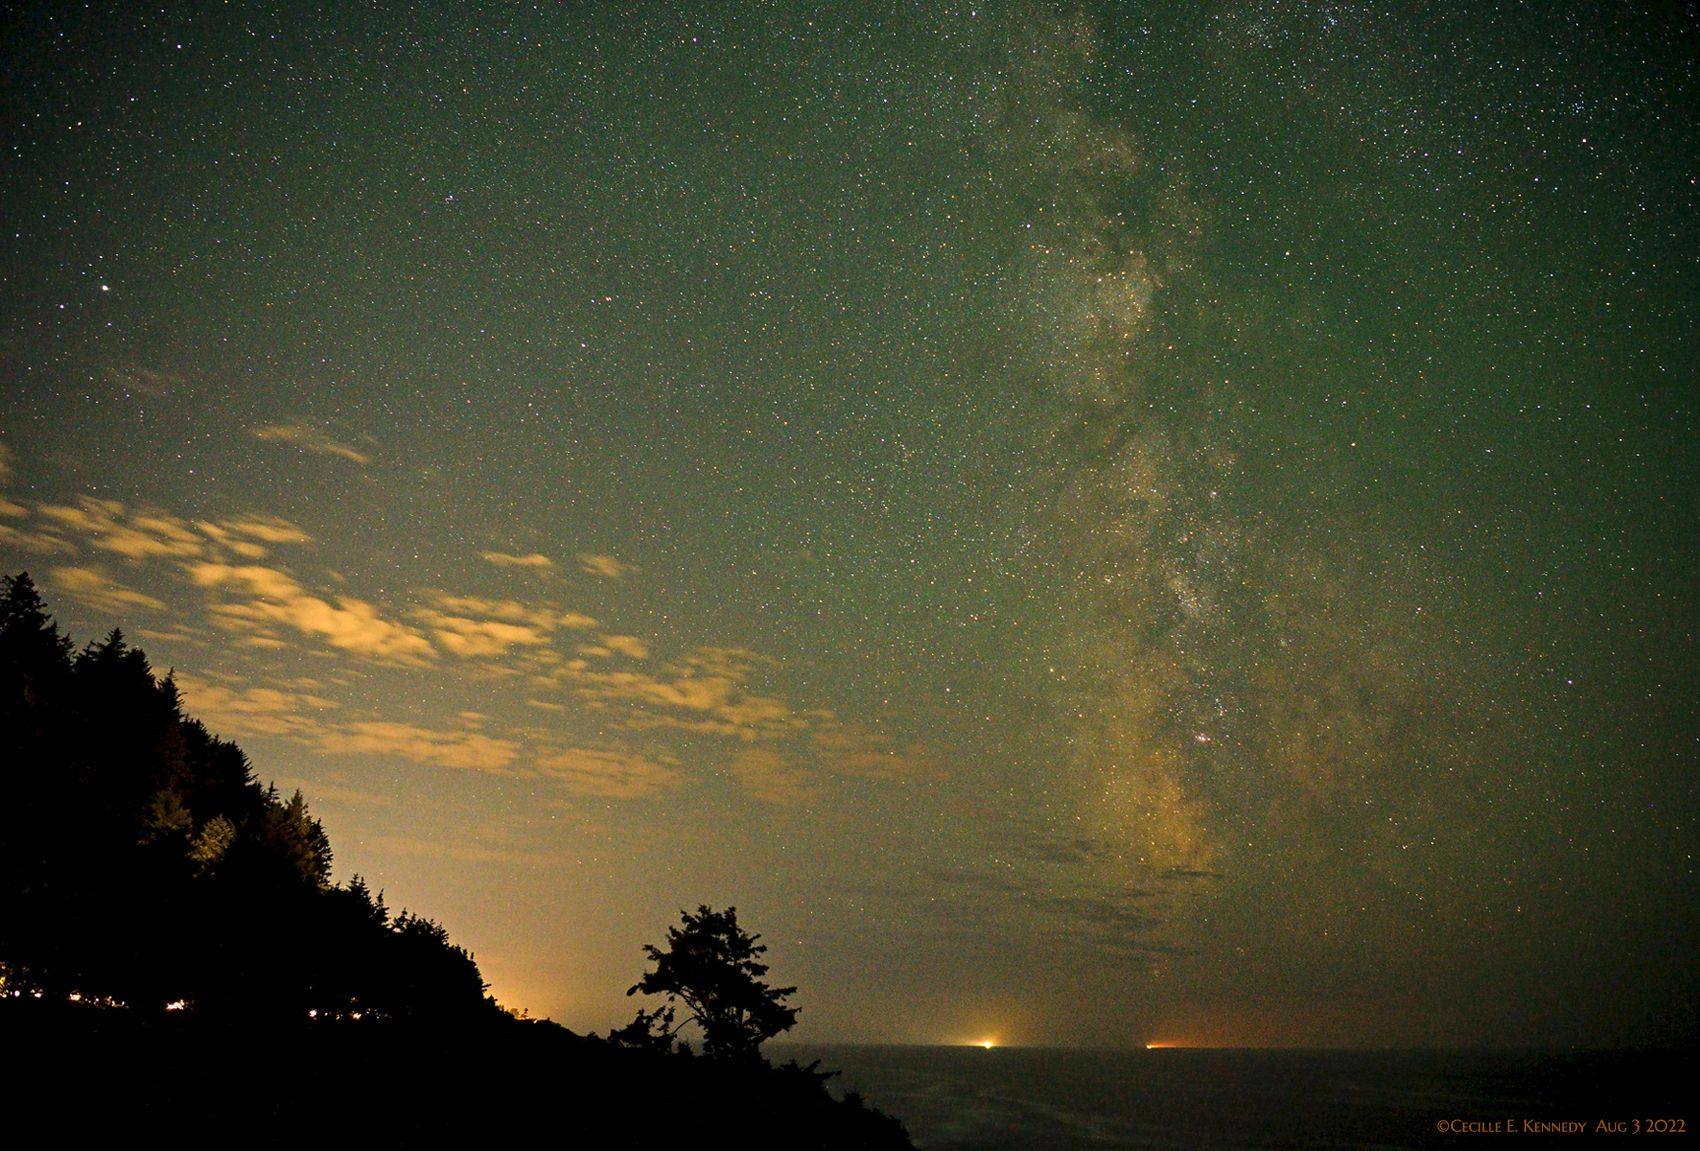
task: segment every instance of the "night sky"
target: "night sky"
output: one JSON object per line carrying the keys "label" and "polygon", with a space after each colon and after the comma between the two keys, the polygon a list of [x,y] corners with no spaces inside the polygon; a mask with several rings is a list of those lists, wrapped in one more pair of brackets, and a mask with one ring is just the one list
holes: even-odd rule
{"label": "night sky", "polygon": [[797,1038],[941,1043],[1624,1044],[1693,1040],[1698,1027],[1700,425],[1700,22],[1683,3],[1377,4],[1206,2],[1156,5],[735,4],[14,6],[0,33],[0,567],[29,570],[79,645],[119,626],[180,684],[188,711],[247,749],[260,778],[303,791],[332,838],[339,880],[358,873],[473,951],[500,1002],[587,1031],[630,1019],[626,990],[681,908],[734,904],[803,1010]]}

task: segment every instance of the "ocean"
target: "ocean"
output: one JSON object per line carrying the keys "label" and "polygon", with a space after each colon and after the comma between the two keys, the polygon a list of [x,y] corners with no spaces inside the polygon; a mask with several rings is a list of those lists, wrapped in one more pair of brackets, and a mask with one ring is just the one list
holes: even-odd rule
{"label": "ocean", "polygon": [[771,1045],[770,1056],[842,1070],[830,1084],[836,1094],[858,1091],[868,1103],[901,1118],[920,1151],[1102,1151],[1119,1148],[1390,1148],[1447,1146],[1496,1146],[1508,1135],[1528,1147],[1562,1141],[1581,1148],[1656,1135],[1662,1145],[1688,1145],[1693,1137],[1688,1106],[1700,1078],[1693,1052],[1333,1051],[1189,1049],[1102,1051],[1026,1048]]}

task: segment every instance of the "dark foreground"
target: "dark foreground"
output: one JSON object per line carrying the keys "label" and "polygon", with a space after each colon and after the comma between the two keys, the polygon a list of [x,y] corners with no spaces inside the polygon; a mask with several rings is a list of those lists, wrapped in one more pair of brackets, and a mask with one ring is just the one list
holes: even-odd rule
{"label": "dark foreground", "polygon": [[900,1122],[853,1101],[836,1100],[807,1068],[756,1062],[742,1064],[620,1048],[540,1021],[454,1029],[344,1023],[258,1030],[167,1018],[143,1021],[122,1012],[90,1010],[20,1011],[10,1005],[0,1012],[0,1071],[6,1085],[8,1126],[20,1131],[27,1116],[39,1116],[53,1142],[84,1146],[157,1132],[172,1147],[318,1145],[393,1147],[478,1147],[547,1139],[552,1145],[621,1148],[733,1145],[883,1151],[911,1146]]}
{"label": "dark foreground", "polygon": [[857,1089],[901,1117],[921,1151],[1130,1151],[1137,1148],[1320,1149],[1473,1147],[1486,1151],[1512,1139],[1518,1147],[1694,1146],[1700,1064],[1693,1051],[1378,1050],[1346,1051],[1188,1049],[1101,1051],[1022,1048],[806,1046],[774,1044],[775,1057],[822,1061],[843,1071],[832,1090]]}

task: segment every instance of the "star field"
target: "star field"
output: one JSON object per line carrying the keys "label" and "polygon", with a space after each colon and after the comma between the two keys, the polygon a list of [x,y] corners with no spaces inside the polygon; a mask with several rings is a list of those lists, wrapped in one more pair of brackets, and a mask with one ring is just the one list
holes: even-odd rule
{"label": "star field", "polygon": [[187,709],[246,748],[261,778],[303,789],[337,848],[336,868],[445,923],[507,1003],[586,1031],[623,1023],[641,952],[684,907],[736,904],[799,999],[803,1038],[915,1042],[1404,1044],[1692,1041],[1696,888],[1696,314],[1695,19],[1686,9],[1266,3],[1245,6],[464,6],[443,10],[175,6],[120,15],[46,3],[5,19],[11,63],[0,81],[0,563],[30,571],[80,642],[118,625],[181,685]]}

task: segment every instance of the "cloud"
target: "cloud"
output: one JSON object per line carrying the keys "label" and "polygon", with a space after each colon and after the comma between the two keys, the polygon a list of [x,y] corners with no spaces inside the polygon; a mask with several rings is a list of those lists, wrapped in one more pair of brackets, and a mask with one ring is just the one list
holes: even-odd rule
{"label": "cloud", "polygon": [[56,590],[99,612],[117,615],[133,610],[158,610],[166,607],[165,603],[153,597],[120,584],[96,566],[65,566],[52,569],[49,574],[49,583]]}
{"label": "cloud", "polygon": [[93,546],[135,561],[162,557],[183,559],[201,557],[206,550],[206,540],[184,520],[164,512],[147,510],[131,515],[119,501],[81,497],[76,506],[42,505],[38,512],[44,517],[88,539]]}
{"label": "cloud", "polygon": [[175,679],[187,711],[202,721],[209,729],[227,737],[245,735],[278,735],[309,736],[323,728],[323,712],[338,708],[337,702],[312,693],[267,687],[231,687],[205,680],[189,674],[177,674]]}
{"label": "cloud", "polygon": [[312,540],[301,527],[279,517],[257,514],[250,515],[218,521],[199,521],[195,526],[207,537],[227,549],[245,558],[263,558],[269,551],[268,544],[306,544]]}
{"label": "cloud", "polygon": [[865,723],[827,717],[813,726],[810,739],[821,767],[836,774],[866,779],[904,782],[942,778],[944,773],[923,749],[914,744],[900,744],[890,736]]}
{"label": "cloud", "polygon": [[251,597],[241,602],[214,603],[209,609],[216,624],[225,630],[244,635],[257,642],[278,641],[275,629],[281,625],[322,639],[331,646],[380,661],[419,666],[435,658],[437,653],[425,637],[411,627],[385,619],[374,605],[352,597],[337,596],[334,603],[311,594],[284,571],[262,566],[205,562],[188,565],[186,570],[193,583],[206,589],[234,589]]}
{"label": "cloud", "polygon": [[421,610],[414,613],[431,631],[433,641],[453,654],[465,658],[485,658],[497,656],[516,646],[540,646],[549,642],[549,633],[536,627],[497,620],[483,620],[452,616],[429,610]]}
{"label": "cloud", "polygon": [[428,728],[400,722],[365,721],[323,729],[312,742],[317,749],[328,754],[352,754],[394,756],[433,766],[484,771],[499,774],[512,774],[511,767],[517,757],[518,745],[510,740],[493,738],[474,731]]}
{"label": "cloud", "polygon": [[[41,531],[17,527],[0,522],[0,544],[24,551],[40,553],[53,553],[70,552],[76,550],[64,538],[50,531]],[[28,514],[25,509],[0,499],[0,505]],[[11,511],[0,511],[0,515],[12,515]]]}
{"label": "cloud", "polygon": [[517,601],[454,595],[441,591],[424,593],[432,606],[415,610],[411,615],[429,629],[433,640],[448,652],[466,659],[491,659],[515,648],[535,649],[539,658],[557,631],[587,629],[597,625],[592,617],[544,604],[525,604]]}
{"label": "cloud", "polygon": [[799,806],[814,801],[819,792],[809,781],[803,769],[794,759],[769,746],[744,747],[730,761],[728,768],[746,793],[761,801],[781,806]]}
{"label": "cloud", "polygon": [[[246,559],[262,559],[274,544],[308,544],[311,539],[300,526],[279,517],[256,513],[218,520],[189,521],[161,509],[131,509],[119,501],[83,496],[74,504],[40,504],[36,510],[39,517],[52,525],[48,533],[11,532],[38,550],[75,550],[60,533],[70,535],[92,547],[116,554],[134,563],[159,559],[186,560],[231,555]],[[27,509],[0,500],[0,515],[28,515]]]}
{"label": "cloud", "polygon": [[368,845],[387,854],[451,860],[463,863],[489,863],[535,867],[554,867],[560,864],[560,857],[552,853],[503,847],[492,847],[465,841],[452,842],[408,836],[378,836],[367,839]]}
{"label": "cloud", "polygon": [[369,455],[351,446],[336,440],[320,430],[303,423],[264,425],[249,429],[249,434],[262,441],[290,444],[305,452],[342,458],[363,466],[372,462]]}
{"label": "cloud", "polygon": [[591,553],[579,553],[576,557],[582,570],[586,573],[612,579],[618,579],[629,573],[638,570],[635,566],[622,561],[611,555]]}
{"label": "cloud", "polygon": [[625,635],[602,635],[599,644],[581,646],[578,650],[581,654],[594,657],[605,658],[618,654],[637,660],[648,659],[649,649],[646,643],[637,637]]}
{"label": "cloud", "polygon": [[802,726],[784,698],[746,692],[737,680],[727,675],[697,674],[693,668],[673,665],[660,674],[629,671],[593,672],[578,662],[562,668],[555,674],[566,677],[579,695],[599,707],[624,704],[639,712],[628,721],[631,728],[666,727],[734,736],[746,740],[775,736]]}
{"label": "cloud", "polygon": [[[533,682],[568,688],[594,710],[617,711],[626,730],[668,729],[723,736],[760,749],[748,746],[731,760],[731,769],[753,796],[774,803],[803,803],[814,796],[816,786],[803,778],[801,763],[840,777],[896,782],[940,779],[944,774],[924,747],[900,741],[873,725],[837,719],[830,711],[798,707],[784,696],[750,689],[753,676],[774,662],[741,648],[704,648],[653,671],[633,669],[605,670],[585,659],[569,660]],[[602,636],[602,644],[578,649],[591,657],[609,657],[618,650],[635,658],[648,657],[647,645],[619,642],[633,637]],[[532,699],[533,707],[559,709],[546,700]]]}
{"label": "cloud", "polygon": [[576,794],[608,798],[629,799],[647,798],[677,788],[682,777],[675,769],[633,753],[574,748],[540,754],[533,762],[542,775]]}
{"label": "cloud", "polygon": [[180,627],[169,630],[142,627],[136,629],[136,635],[142,639],[160,643],[183,644],[200,644],[205,640],[192,629]]}
{"label": "cloud", "polygon": [[343,782],[341,777],[318,775],[311,779],[281,778],[276,781],[280,791],[288,792],[298,788],[311,795],[316,808],[321,804],[333,804],[351,807],[374,808],[393,808],[399,802],[394,795],[371,791]]}
{"label": "cloud", "polygon": [[499,567],[523,568],[544,571],[553,570],[556,565],[552,559],[539,553],[524,555],[518,555],[494,551],[484,551],[481,558]]}
{"label": "cloud", "polygon": [[589,629],[597,626],[597,620],[581,613],[566,611],[547,604],[527,604],[512,600],[498,600],[484,597],[456,595],[438,591],[424,593],[435,610],[454,615],[475,618],[479,617],[531,626],[546,631],[561,629]]}
{"label": "cloud", "polygon": [[11,462],[13,454],[11,447],[0,443],[0,483],[9,480],[12,466]]}
{"label": "cloud", "polygon": [[107,365],[104,371],[104,376],[108,384],[119,389],[152,398],[164,397],[184,387],[188,382],[186,377],[180,374],[149,368],[134,364]]}

